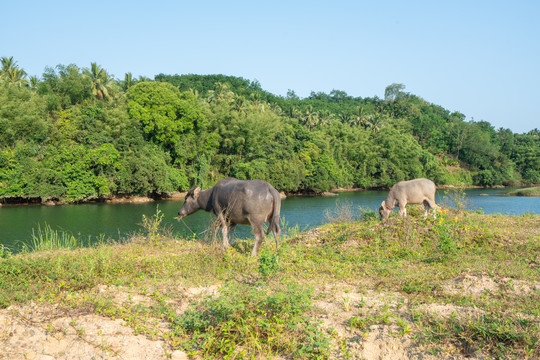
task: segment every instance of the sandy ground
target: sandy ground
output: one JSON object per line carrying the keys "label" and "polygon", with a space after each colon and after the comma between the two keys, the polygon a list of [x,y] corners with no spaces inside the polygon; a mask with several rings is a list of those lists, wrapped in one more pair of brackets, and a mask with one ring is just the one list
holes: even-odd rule
{"label": "sandy ground", "polygon": [[[57,359],[170,359],[177,360],[189,358],[184,352],[172,349],[160,334],[167,332],[167,323],[155,318],[157,334],[152,337],[138,334],[123,321],[94,314],[89,310],[74,309],[59,305],[29,303],[0,310],[0,359],[52,360]],[[327,284],[319,289],[314,304],[323,327],[334,332],[335,346],[343,349],[337,359],[362,359],[369,360],[392,359],[422,359],[426,360],[445,359],[487,359],[480,349],[475,349],[474,353],[464,355],[451,345],[444,345],[441,352],[435,353],[430,345],[423,345],[417,328],[411,319],[412,311],[432,312],[441,316],[478,316],[482,310],[446,304],[431,304],[412,307],[406,298],[397,293],[380,293],[368,290],[360,292],[346,285]],[[461,294],[474,297],[496,292],[503,285],[507,290],[510,286],[517,295],[540,290],[540,284],[531,284],[503,279],[493,279],[486,275],[467,274],[443,283],[443,291],[452,294]],[[131,293],[122,287],[102,286],[95,290],[95,294],[106,297],[117,303],[148,304],[153,301],[150,297]],[[187,307],[190,299],[196,299],[209,294],[219,295],[219,285],[182,289],[188,300],[174,303],[177,313],[182,313]],[[354,316],[380,316],[388,313],[387,322],[362,329],[352,329],[346,322]]]}

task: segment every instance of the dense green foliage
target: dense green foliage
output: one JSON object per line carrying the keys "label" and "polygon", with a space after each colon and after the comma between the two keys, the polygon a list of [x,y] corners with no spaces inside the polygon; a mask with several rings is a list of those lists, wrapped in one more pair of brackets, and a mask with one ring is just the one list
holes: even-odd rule
{"label": "dense green foliage", "polygon": [[113,195],[158,195],[199,185],[207,188],[227,175],[243,179],[264,178],[279,190],[292,192],[323,191],[337,187],[388,187],[398,181],[419,177],[429,177],[438,184],[487,185],[540,183],[540,132],[536,129],[526,134],[515,134],[507,129],[496,130],[487,122],[467,122],[463,114],[451,112],[404,91],[404,84],[392,84],[386,88],[385,99],[353,97],[335,89],[329,93],[313,93],[303,100],[290,90],[285,98],[263,91],[258,82],[225,75],[157,75],[155,81],[134,78],[128,72],[123,81],[116,80],[97,64],[82,69],[73,64],[47,68],[41,78],[28,77],[12,58],[3,57],[0,73],[0,197],[56,199],[72,202]]}

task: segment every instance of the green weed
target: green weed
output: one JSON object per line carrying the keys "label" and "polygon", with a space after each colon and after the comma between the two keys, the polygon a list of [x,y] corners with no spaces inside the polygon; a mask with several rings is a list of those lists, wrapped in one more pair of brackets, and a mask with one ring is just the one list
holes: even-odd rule
{"label": "green weed", "polygon": [[146,236],[149,241],[157,245],[160,238],[160,230],[164,215],[157,207],[156,212],[153,216],[149,217],[143,214],[142,217],[142,223],[141,225],[146,232]]}
{"label": "green weed", "polygon": [[287,355],[296,358],[323,359],[329,357],[330,338],[320,329],[318,323],[308,315],[312,310],[311,300],[312,292],[297,285],[290,284],[283,288],[273,289],[263,285],[255,286],[240,284],[229,284],[222,288],[220,296],[207,298],[192,307],[178,318],[173,313],[171,343],[193,354],[198,353],[206,357],[223,356],[229,358],[241,358],[246,354],[262,356],[277,354]]}
{"label": "green weed", "polygon": [[277,274],[280,269],[279,258],[278,253],[270,252],[265,248],[260,254],[257,259],[258,265],[258,270],[260,275],[263,280],[267,281],[271,277]]}

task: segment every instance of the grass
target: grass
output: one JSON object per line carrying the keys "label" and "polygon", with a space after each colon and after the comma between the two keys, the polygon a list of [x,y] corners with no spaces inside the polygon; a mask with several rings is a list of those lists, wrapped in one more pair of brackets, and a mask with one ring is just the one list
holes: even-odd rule
{"label": "grass", "polygon": [[450,342],[461,348],[464,355],[472,356],[479,349],[487,350],[494,357],[503,359],[511,356],[520,357],[532,357],[538,355],[538,326],[533,321],[512,316],[501,317],[497,314],[488,314],[475,317],[465,317],[459,318],[455,316],[448,318],[442,318],[435,315],[415,315],[414,321],[420,325],[428,336],[439,342]]}
{"label": "grass", "polygon": [[[422,219],[422,209],[411,207],[407,219],[393,216],[382,226],[373,215],[359,216],[363,221],[345,216],[346,222],[338,221],[307,232],[292,231],[282,242],[278,253],[269,237],[257,258],[250,257],[253,239],[240,240],[228,251],[213,243],[177,238],[160,227],[162,213],[144,219],[145,229],[129,243],[113,245],[102,243],[86,248],[62,245],[60,250],[50,251],[55,247],[35,246],[32,252],[0,256],[0,308],[27,302],[61,304],[68,309],[82,309],[109,317],[122,319],[139,334],[166,340],[170,347],[206,358],[266,358],[279,355],[285,358],[350,358],[352,344],[361,342],[371,325],[394,326],[393,335],[420,338],[425,346],[435,352],[451,347],[465,356],[478,353],[495,358],[534,358],[540,356],[538,337],[540,330],[540,292],[533,286],[540,283],[540,216],[531,214],[519,216],[485,215],[448,209],[441,211],[436,218]],[[446,290],[445,285],[464,275],[485,277],[493,280],[497,287],[478,296]],[[321,309],[314,304],[316,299],[335,303],[336,312],[350,314],[343,322],[345,328],[338,331],[339,323],[323,326]],[[356,293],[397,294],[401,308],[387,305],[376,307],[355,300]],[[477,309],[477,315],[446,317],[418,310],[434,304],[442,304],[458,308]],[[145,297],[146,304],[114,300],[122,292]],[[214,288],[215,292],[208,295],[188,296],[185,289],[205,289]],[[360,289],[335,297],[335,288]],[[520,284],[528,285],[529,291],[518,292],[513,289]],[[175,304],[185,304],[186,311],[178,313]],[[40,238],[55,238],[45,231]],[[167,324],[166,330],[159,326],[160,321]],[[110,292],[99,292],[105,286]],[[351,319],[350,311],[358,311]]]}
{"label": "grass", "polygon": [[508,196],[540,196],[540,185],[536,187],[524,188],[511,191],[506,194]]}
{"label": "grass", "polygon": [[23,251],[32,251],[36,252],[52,250],[75,249],[81,245],[78,239],[73,235],[67,232],[52,229],[48,224],[45,224],[43,229],[38,223],[38,230],[32,229],[32,238],[28,247],[30,248],[23,248]]}

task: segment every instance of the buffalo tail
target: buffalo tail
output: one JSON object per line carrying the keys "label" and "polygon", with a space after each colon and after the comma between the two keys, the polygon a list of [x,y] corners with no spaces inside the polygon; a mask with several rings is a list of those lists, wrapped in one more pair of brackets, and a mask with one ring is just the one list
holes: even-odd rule
{"label": "buffalo tail", "polygon": [[275,234],[279,234],[280,230],[279,225],[280,216],[281,198],[279,193],[275,190],[273,192],[272,190],[273,203],[273,207],[271,215],[270,214],[269,225],[266,234],[268,235],[272,230]]}

